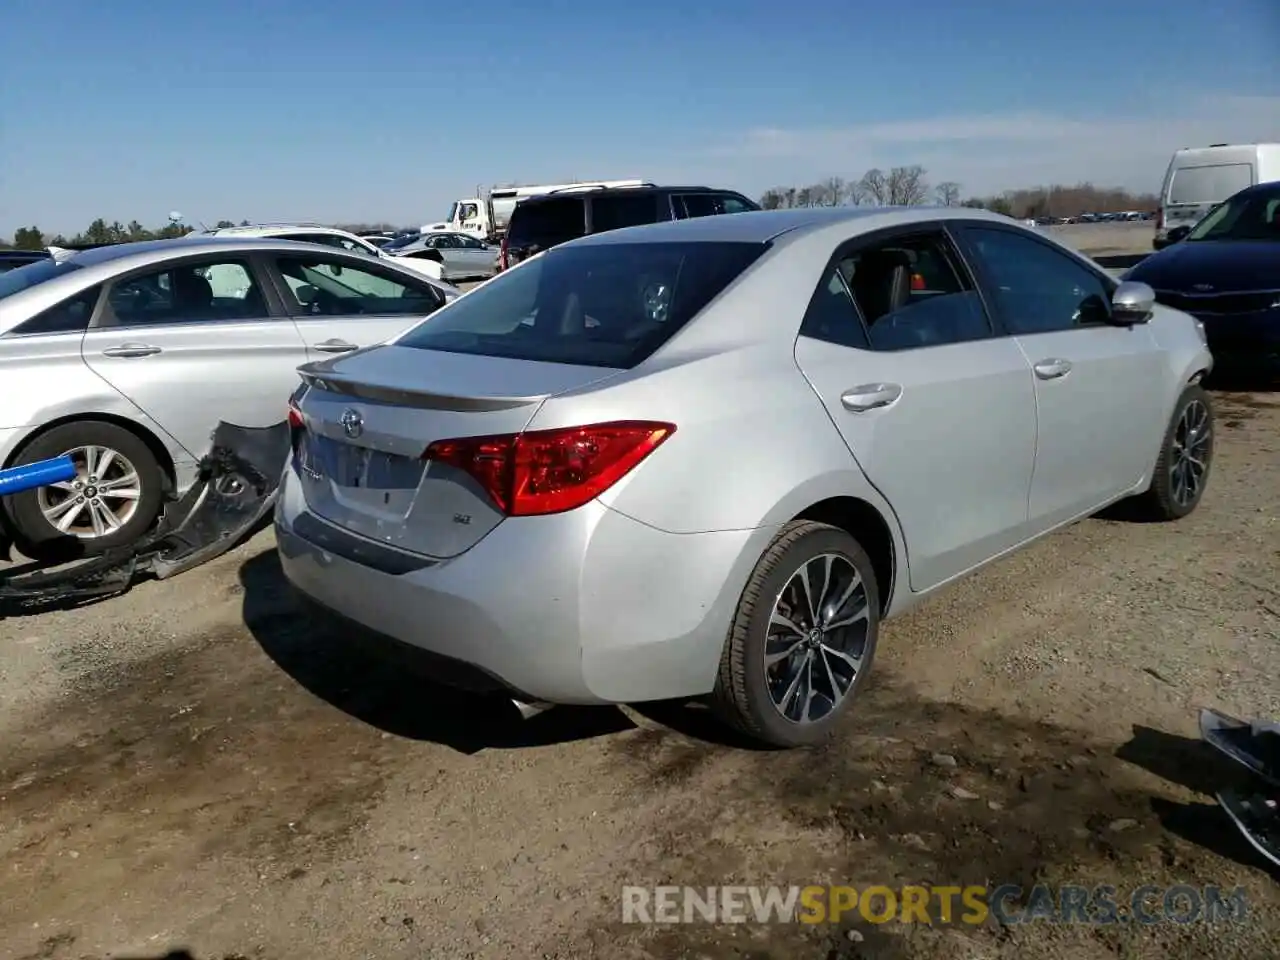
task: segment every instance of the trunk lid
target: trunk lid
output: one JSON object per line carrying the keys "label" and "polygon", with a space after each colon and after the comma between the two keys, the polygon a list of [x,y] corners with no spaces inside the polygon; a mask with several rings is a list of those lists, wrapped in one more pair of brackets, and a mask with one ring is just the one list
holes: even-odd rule
{"label": "trunk lid", "polygon": [[308,508],[318,516],[353,533],[414,554],[443,559],[465,552],[505,518],[475,479],[456,467],[420,459],[431,442],[451,438],[520,433],[547,398],[613,376],[617,370],[433,351],[391,344],[299,369],[308,387],[299,405],[306,425],[299,446],[299,473]]}

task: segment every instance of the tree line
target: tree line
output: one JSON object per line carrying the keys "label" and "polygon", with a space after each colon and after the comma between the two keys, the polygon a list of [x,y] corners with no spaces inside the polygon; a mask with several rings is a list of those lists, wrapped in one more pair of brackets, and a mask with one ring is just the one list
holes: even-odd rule
{"label": "tree line", "polygon": [[[184,223],[170,223],[160,228],[149,229],[136,220],[124,225],[117,221],[109,223],[102,218],[97,218],[85,230],[68,237],[60,233],[49,235],[36,226],[23,227],[16,230],[11,242],[0,237],[0,248],[13,248],[27,250],[41,250],[51,246],[99,245],[183,237],[196,228]],[[386,225],[351,224],[338,227],[356,234],[378,232],[393,229]],[[219,220],[214,225],[215,229],[250,225],[250,221],[244,219],[238,223],[228,220]]]}
{"label": "tree line", "polygon": [[997,195],[962,199],[962,186],[953,180],[931,184],[925,169],[917,164],[883,170],[874,167],[857,179],[851,180],[836,176],[805,186],[774,187],[760,197],[760,205],[766,209],[857,205],[906,206],[933,204],[941,206],[962,206],[987,209],[1017,218],[1073,218],[1085,213],[1136,211],[1154,211],[1160,203],[1155,194],[1136,194],[1121,188],[1099,187],[1087,182],[1074,185],[1056,185],[1007,191]]}
{"label": "tree line", "polygon": [[[776,187],[766,191],[759,200],[764,209],[857,205],[895,205],[908,206],[929,204],[983,208],[1017,218],[1074,218],[1086,213],[1156,210],[1160,202],[1154,194],[1136,194],[1120,188],[1096,186],[1090,183],[1018,189],[987,197],[962,198],[961,185],[953,180],[931,184],[924,168],[916,164],[884,170],[873,168],[854,181],[836,176],[808,186]],[[126,224],[97,218],[83,231],[69,238],[61,234],[48,235],[35,225],[18,229],[9,243],[0,238],[0,247],[37,250],[52,246],[117,243],[181,237],[195,228],[183,223],[171,223],[156,229],[146,228],[136,220]],[[339,225],[356,234],[399,230],[386,223]],[[232,220],[218,220],[216,228],[237,226]],[[238,225],[247,226],[250,221],[242,220]]]}

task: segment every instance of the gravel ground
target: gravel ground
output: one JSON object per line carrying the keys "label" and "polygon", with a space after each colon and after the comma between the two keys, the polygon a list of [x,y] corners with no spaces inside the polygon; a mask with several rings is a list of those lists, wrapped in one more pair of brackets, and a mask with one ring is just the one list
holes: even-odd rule
{"label": "gravel ground", "polygon": [[[1280,937],[1280,887],[1218,813],[1209,794],[1229,775],[1195,741],[1195,709],[1205,704],[1243,715],[1280,715],[1280,393],[1218,391],[1219,445],[1209,492],[1196,515],[1171,526],[1092,518],[996,565],[884,628],[874,683],[839,735],[821,749],[781,754],[751,750],[725,736],[694,707],[550,711],[524,723],[505,706],[436,689],[361,656],[335,629],[311,629],[299,619],[266,534],[206,567],[92,607],[0,621],[0,951],[16,960],[160,956],[184,948],[197,960],[549,958],[1019,960],[1028,955],[1056,960],[1273,957]],[[1250,903],[1248,920],[1225,930],[1204,924],[979,926],[622,925],[622,885],[872,883],[1108,883],[1125,892],[1145,883],[1244,886]]]}

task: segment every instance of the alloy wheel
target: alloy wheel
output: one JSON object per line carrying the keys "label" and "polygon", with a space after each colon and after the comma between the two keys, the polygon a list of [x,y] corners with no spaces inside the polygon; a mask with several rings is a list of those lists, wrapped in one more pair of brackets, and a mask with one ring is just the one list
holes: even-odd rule
{"label": "alloy wheel", "polygon": [[814,723],[831,714],[848,696],[862,667],[871,624],[866,586],[853,563],[842,554],[826,553],[806,561],[787,580],[774,603],[766,635],[764,665],[766,683],[775,709],[788,721],[799,724]]}
{"label": "alloy wheel", "polygon": [[1209,413],[1204,403],[1198,399],[1193,399],[1184,407],[1174,431],[1169,468],[1171,496],[1183,509],[1194,503],[1201,493],[1208,467],[1211,438],[1211,429]]}
{"label": "alloy wheel", "polygon": [[126,525],[136,514],[142,494],[141,479],[133,463],[119,451],[103,446],[88,445],[67,450],[63,455],[70,457],[77,467],[77,479],[41,488],[37,491],[37,502],[46,521],[61,534],[82,539],[94,539],[112,534]]}

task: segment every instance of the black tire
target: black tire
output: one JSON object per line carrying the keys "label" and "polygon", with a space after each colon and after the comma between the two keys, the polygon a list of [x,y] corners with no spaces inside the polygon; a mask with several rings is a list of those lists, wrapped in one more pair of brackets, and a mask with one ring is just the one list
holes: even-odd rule
{"label": "black tire", "polygon": [[[756,740],[775,747],[789,748],[810,745],[825,739],[855,701],[870,672],[877,642],[880,615],[879,590],[870,558],[856,540],[841,528],[808,521],[797,521],[786,525],[762,555],[743,593],[723,651],[719,672],[711,700],[713,709],[723,721]],[[784,717],[774,703],[766,676],[765,662],[766,640],[774,605],[792,577],[803,565],[828,553],[847,560],[862,580],[867,609],[866,627],[861,646],[861,664],[842,699],[821,718],[802,723]]]}
{"label": "black tire", "polygon": [[165,476],[150,447],[136,434],[118,425],[102,421],[83,420],[60,425],[40,434],[23,448],[15,459],[14,466],[57,457],[81,447],[97,446],[115,451],[132,465],[138,476],[140,492],[133,515],[114,532],[89,539],[71,536],[60,532],[46,519],[40,507],[39,492],[32,490],[8,498],[4,504],[5,518],[12,532],[15,545],[25,555],[33,560],[52,561],[95,555],[109,549],[131,544],[149,531],[159,515],[164,498]]}
{"label": "black tire", "polygon": [[[1136,505],[1146,518],[1156,521],[1174,521],[1189,515],[1199,504],[1211,474],[1214,440],[1214,413],[1212,403],[1206,391],[1200,385],[1190,385],[1181,394],[1165,432],[1149,489],[1136,498]],[[1204,431],[1207,445],[1202,460],[1204,467],[1198,487],[1191,498],[1179,496],[1174,474],[1180,441],[1179,432],[1184,415],[1196,404],[1202,406],[1204,413]]]}

